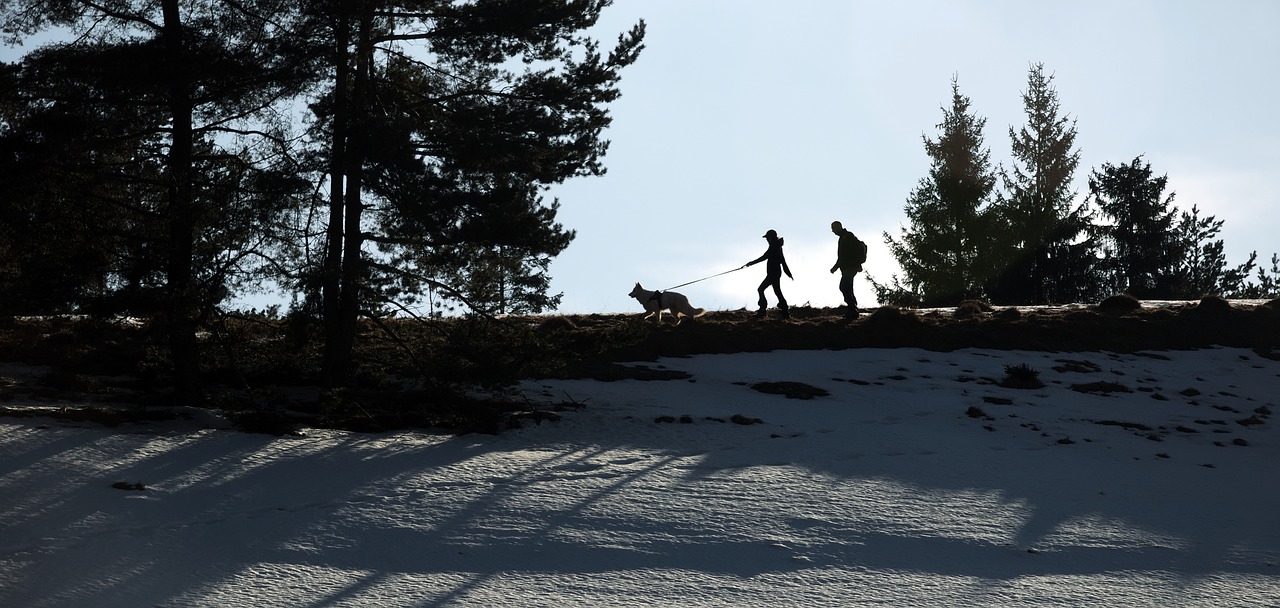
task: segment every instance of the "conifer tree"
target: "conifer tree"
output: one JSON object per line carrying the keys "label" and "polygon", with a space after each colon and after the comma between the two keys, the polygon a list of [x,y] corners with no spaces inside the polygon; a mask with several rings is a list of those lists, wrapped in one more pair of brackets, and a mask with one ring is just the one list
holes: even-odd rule
{"label": "conifer tree", "polygon": [[273,0],[247,2],[135,1],[93,3],[70,0],[13,0],[0,3],[0,25],[9,41],[58,27],[77,33],[75,38],[49,45],[24,57],[19,78],[26,82],[9,135],[26,145],[38,141],[62,120],[90,126],[85,148],[73,147],[74,158],[49,147],[33,155],[75,170],[88,181],[105,180],[84,196],[70,199],[92,215],[96,206],[111,205],[131,228],[122,236],[122,252],[149,252],[135,259],[153,266],[129,268],[122,282],[158,282],[149,299],[168,335],[177,399],[185,403],[200,400],[200,357],[196,333],[200,323],[224,293],[233,266],[251,257],[260,233],[289,194],[276,188],[295,189],[285,137],[270,117],[301,85],[300,75],[312,72],[307,56],[291,45],[296,3]]}
{"label": "conifer tree", "polygon": [[950,107],[943,108],[943,121],[937,125],[940,133],[936,141],[922,135],[925,151],[932,161],[929,172],[910,193],[904,208],[910,224],[902,228],[900,240],[884,234],[885,242],[903,270],[903,278],[894,277],[892,287],[873,283],[880,301],[902,300],[905,293],[922,305],[931,307],[954,305],[965,299],[980,297],[985,274],[983,251],[990,235],[985,225],[984,211],[995,185],[995,176],[989,162],[990,151],[984,145],[982,132],[986,119],[972,113],[970,98],[960,93],[957,77],[950,82],[952,94]]}
{"label": "conifer tree", "polygon": [[[504,272],[493,275],[539,287],[545,260],[563,250],[573,235],[554,221],[556,204],[540,197],[547,186],[577,176],[603,174],[601,160],[609,143],[600,136],[611,120],[606,105],[618,97],[619,71],[636,60],[643,45],[644,23],[621,35],[607,56],[584,31],[593,25],[610,0],[495,0],[487,2],[337,0],[320,6],[329,12],[328,42],[335,76],[330,93],[316,105],[319,133],[326,139],[329,189],[325,253],[319,281],[324,322],[326,379],[340,384],[350,371],[358,318],[404,310],[427,293],[465,300],[471,294],[511,292],[448,284],[457,277],[480,278],[495,259],[476,252],[520,254],[533,263],[503,263]],[[481,301],[472,310],[486,309]]]}
{"label": "conifer tree", "polygon": [[[1256,252],[1251,253],[1247,261],[1235,267],[1228,266],[1223,239],[1217,238],[1225,222],[1212,216],[1202,217],[1196,205],[1188,212],[1180,212],[1173,206],[1174,192],[1164,196],[1168,176],[1154,177],[1150,165],[1139,156],[1129,163],[1116,166],[1104,164],[1101,171],[1094,171],[1090,178],[1091,197],[1103,217],[1109,221],[1095,227],[1103,242],[1104,258],[1102,265],[1110,287],[1142,299],[1197,299],[1206,295],[1234,297],[1262,297],[1274,290],[1275,276],[1258,268],[1258,283],[1249,282],[1249,275],[1256,266]],[[1277,258],[1273,254],[1272,263],[1274,272]]]}
{"label": "conifer tree", "polygon": [[1251,252],[1247,261],[1233,268],[1227,265],[1224,240],[1217,238],[1225,221],[1211,216],[1201,217],[1198,207],[1193,205],[1191,210],[1181,212],[1173,233],[1180,253],[1177,267],[1173,270],[1171,297],[1182,299],[1196,299],[1207,295],[1230,296],[1235,295],[1246,289],[1248,278],[1256,266],[1257,252]]}
{"label": "conifer tree", "polygon": [[1118,293],[1123,292],[1140,299],[1164,299],[1173,297],[1173,272],[1184,255],[1184,248],[1174,232],[1178,211],[1173,207],[1174,192],[1164,196],[1168,176],[1154,176],[1150,165],[1139,156],[1129,163],[1116,166],[1107,163],[1090,174],[1089,187],[1093,203],[1108,222],[1097,226],[1105,258],[1102,262],[1109,289]]}
{"label": "conifer tree", "polygon": [[1028,88],[1022,95],[1027,124],[1018,130],[1009,129],[1013,162],[1012,171],[1002,172],[1003,193],[994,206],[992,216],[1001,228],[995,233],[1004,237],[995,243],[990,253],[999,271],[989,290],[993,301],[1022,304],[1091,301],[1103,290],[1096,266],[1096,246],[1087,233],[1092,222],[1085,205],[1075,205],[1072,181],[1081,154],[1075,147],[1076,122],[1061,115],[1057,91],[1052,86],[1052,75],[1045,75],[1043,64],[1035,64],[1029,69]]}
{"label": "conifer tree", "polygon": [[1273,299],[1280,298],[1280,254],[1273,253],[1270,259],[1270,268],[1259,266],[1257,270],[1257,280],[1248,282],[1229,296],[1252,299]]}

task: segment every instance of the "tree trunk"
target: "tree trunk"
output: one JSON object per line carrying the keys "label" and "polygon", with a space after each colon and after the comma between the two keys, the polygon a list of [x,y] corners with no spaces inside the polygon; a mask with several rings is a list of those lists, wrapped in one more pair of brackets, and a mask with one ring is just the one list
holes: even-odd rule
{"label": "tree trunk", "polygon": [[192,185],[193,141],[193,110],[182,22],[178,0],[163,0],[162,5],[164,21],[162,36],[167,65],[168,100],[172,123],[171,142],[168,159],[168,206],[169,236],[167,266],[168,307],[166,311],[170,350],[173,365],[176,401],[181,404],[196,404],[202,399],[199,353],[196,335],[198,307],[193,282],[193,260],[195,217]]}
{"label": "tree trunk", "polygon": [[364,237],[361,227],[363,206],[361,194],[366,142],[364,123],[367,115],[366,100],[373,52],[371,28],[373,19],[371,2],[358,2],[359,25],[354,71],[351,75],[351,92],[348,106],[343,161],[344,185],[340,212],[331,207],[330,221],[342,220],[340,225],[330,225],[329,231],[331,238],[336,232],[341,234],[341,253],[340,284],[334,306],[335,319],[326,321],[326,326],[331,333],[326,336],[326,381],[332,385],[343,384],[349,379],[360,308],[360,298],[363,266],[362,249]]}
{"label": "tree trunk", "polygon": [[339,357],[342,328],[341,304],[343,288],[342,271],[344,219],[345,204],[344,200],[345,174],[347,167],[346,155],[349,114],[349,96],[350,67],[349,63],[350,25],[353,3],[349,0],[343,3],[335,25],[334,58],[335,65],[333,126],[331,135],[329,216],[326,231],[326,248],[322,272],[322,311],[325,342],[324,372],[332,385],[338,383],[335,376],[345,365]]}

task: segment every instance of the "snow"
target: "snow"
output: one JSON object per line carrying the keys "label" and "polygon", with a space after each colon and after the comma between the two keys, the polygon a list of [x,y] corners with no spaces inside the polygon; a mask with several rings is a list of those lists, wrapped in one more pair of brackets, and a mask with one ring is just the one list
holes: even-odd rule
{"label": "snow", "polygon": [[[694,356],[645,364],[688,373],[689,379],[657,381],[539,380],[520,387],[535,403],[581,402],[561,419],[493,436],[403,432],[371,435],[308,429],[303,437],[275,437],[161,423],[106,429],[33,418],[0,421],[0,607],[461,606],[1276,606],[1280,601],[1280,492],[1275,481],[1280,434],[1267,412],[1276,409],[1280,363],[1239,348],[1124,354],[967,350],[861,349]],[[801,382],[830,392],[807,401],[753,390],[755,382]],[[1043,389],[1004,388],[1005,367],[1023,363],[1040,372]],[[1102,381],[1123,385],[1132,392],[1079,392],[1071,386]],[[145,484],[142,492],[112,488],[120,481]],[[734,414],[763,422],[737,425]]]}

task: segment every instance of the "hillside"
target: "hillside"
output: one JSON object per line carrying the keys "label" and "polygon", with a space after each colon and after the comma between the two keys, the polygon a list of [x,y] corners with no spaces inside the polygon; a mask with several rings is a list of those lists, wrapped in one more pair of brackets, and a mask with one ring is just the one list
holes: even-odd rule
{"label": "hillside", "polygon": [[[887,307],[865,311],[857,321],[847,321],[832,309],[793,308],[790,320],[779,319],[775,310],[762,321],[746,310],[713,312],[677,324],[668,318],[660,324],[648,320],[643,336],[634,342],[613,346],[593,356],[588,353],[566,372],[569,376],[599,376],[620,372],[613,362],[652,361],[658,357],[780,350],[816,350],[876,347],[881,348],[912,347],[943,351],[969,347],[1068,352],[1095,351],[1130,352],[1147,349],[1188,349],[1215,345],[1251,348],[1263,356],[1280,356],[1272,353],[1280,348],[1280,301],[1228,301],[1216,298],[1183,302],[1138,302],[1120,297],[1093,306],[995,307],[970,302],[954,309],[909,310]],[[546,319],[542,325],[588,342],[587,337],[638,317],[629,315],[579,315]]]}
{"label": "hillside", "polygon": [[1146,302],[1120,298],[1094,306],[994,307],[969,302],[955,309],[905,310],[887,307],[866,311],[858,321],[844,320],[836,310],[796,307],[790,319],[756,319],[751,311],[713,311],[684,322],[644,320],[639,313],[390,321],[366,327],[359,353],[359,369],[351,386],[327,390],[317,373],[321,347],[314,330],[281,320],[227,319],[204,335],[206,404],[174,403],[169,396],[164,349],[151,324],[129,320],[106,322],[68,318],[12,319],[0,327],[0,415],[27,416],[55,409],[63,418],[96,420],[110,424],[137,418],[169,418],[181,407],[194,405],[230,418],[240,428],[284,434],[301,425],[367,431],[418,428],[495,432],[520,424],[524,416],[540,417],[512,387],[520,380],[536,378],[665,379],[675,373],[645,364],[661,357],[756,352],[908,347],[939,351],[973,348],[1051,352],[1131,352],[1154,349],[1190,349],[1217,345],[1250,349],[1263,358],[1280,358],[1280,301]]}
{"label": "hillside", "polygon": [[[259,606],[472,608],[497,606],[642,607],[896,606],[1001,608],[1009,606],[1266,607],[1280,595],[1280,487],[1271,480],[1280,451],[1280,427],[1273,422],[1280,365],[1246,348],[1062,353],[982,349],[863,348],[663,357],[648,366],[668,381],[526,380],[516,385],[531,406],[548,410],[567,398],[578,406],[556,418],[491,435],[407,431],[358,433],[305,426],[283,437],[193,428],[183,421],[122,424],[118,429],[46,418],[0,419],[0,606],[245,608]],[[1000,380],[1018,369],[1038,370],[1036,384]]]}

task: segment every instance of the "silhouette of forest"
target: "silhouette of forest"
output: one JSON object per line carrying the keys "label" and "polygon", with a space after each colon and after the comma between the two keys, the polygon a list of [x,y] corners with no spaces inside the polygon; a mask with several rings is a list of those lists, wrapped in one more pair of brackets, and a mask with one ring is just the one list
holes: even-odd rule
{"label": "silhouette of forest", "polygon": [[610,103],[618,97],[621,74],[642,52],[645,26],[641,21],[607,47],[585,34],[606,4],[530,0],[517,3],[381,2],[369,0],[309,3],[262,0],[241,3],[115,2],[108,5],[18,0],[0,5],[0,29],[10,44],[47,32],[77,35],[30,50],[15,64],[0,65],[0,290],[0,315],[85,314],[100,318],[124,315],[147,317],[163,337],[177,400],[197,403],[202,392],[203,333],[226,316],[228,298],[276,287],[294,295],[289,320],[321,336],[320,372],[336,388],[355,380],[354,350],[364,322],[378,325],[429,298],[474,314],[537,312],[555,307],[559,298],[548,293],[547,265],[575,236],[556,221],[557,205],[542,198],[547,187],[570,178],[602,174]]}
{"label": "silhouette of forest", "polygon": [[1027,122],[1022,127],[1008,129],[1012,166],[992,167],[984,132],[986,119],[977,114],[953,77],[951,105],[944,107],[936,138],[924,137],[924,147],[932,166],[909,195],[905,209],[907,222],[899,235],[883,235],[902,272],[886,281],[871,280],[880,302],[906,306],[951,306],[975,298],[999,304],[1054,304],[1097,301],[1119,293],[1142,299],[1192,300],[1207,296],[1234,298],[1272,298],[1280,295],[1280,258],[1273,252],[1268,267],[1258,265],[1256,250],[1238,265],[1229,265],[1220,234],[1224,221],[1202,215],[1194,203],[1189,210],[1174,206],[1175,193],[1166,191],[1168,176],[1157,174],[1139,152],[1130,162],[1104,164],[1088,173],[1088,193],[1081,198],[1073,189],[1080,156],[1076,143],[1076,123],[1061,109],[1052,77],[1042,64],[1033,64],[1022,97]]}
{"label": "silhouette of forest", "polygon": [[[503,382],[574,357],[596,356],[651,339],[650,328],[623,321],[590,331],[552,331],[518,318],[555,309],[561,297],[549,292],[548,265],[575,237],[543,195],[552,184],[603,173],[610,103],[619,96],[622,75],[644,49],[643,21],[606,46],[586,35],[603,4],[533,0],[511,3],[288,2],[276,0],[205,4],[125,1],[108,5],[20,0],[0,5],[0,29],[9,45],[60,31],[78,35],[30,49],[18,62],[0,66],[0,312],[15,357],[129,374],[171,403],[202,404],[236,395],[232,407],[254,412],[270,399],[260,389],[278,382],[322,386],[312,413],[350,420],[367,409],[361,390],[439,405],[466,401],[457,386]],[[1078,165],[1074,123],[1059,109],[1051,75],[1035,64],[1023,93],[1028,125],[1010,133],[1014,166],[992,168],[979,119],[956,82],[936,138],[923,138],[932,166],[909,196],[903,234],[884,236],[903,273],[874,284],[880,303],[898,307],[1094,303],[1119,293],[1145,299],[1276,298],[1280,260],[1227,265],[1220,220],[1173,207],[1173,195],[1142,157],[1092,170],[1087,197],[1070,191]],[[293,295],[288,310],[236,311],[227,302],[268,289]],[[447,319],[419,319],[411,312],[425,300],[458,314]],[[78,371],[61,380],[80,385]]]}

